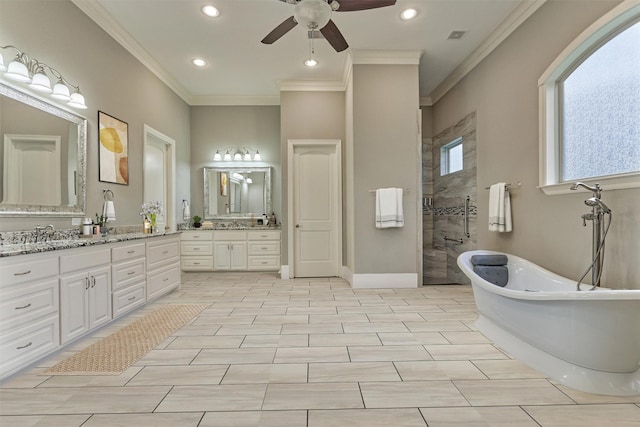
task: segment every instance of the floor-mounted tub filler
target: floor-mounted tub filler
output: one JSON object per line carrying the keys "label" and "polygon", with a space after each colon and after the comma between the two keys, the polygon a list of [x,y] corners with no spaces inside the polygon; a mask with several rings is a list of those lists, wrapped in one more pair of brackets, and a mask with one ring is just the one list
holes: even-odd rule
{"label": "floor-mounted tub filler", "polygon": [[[589,393],[620,396],[640,395],[640,290],[616,290],[580,285],[580,292],[576,288],[576,282],[553,273],[517,256],[484,250],[461,253],[457,261],[460,268],[470,278],[479,315],[476,325],[481,332],[510,354],[537,370],[569,387]],[[502,288],[503,272],[496,270],[497,274],[473,268],[478,258],[486,255],[506,257],[506,265],[502,266],[508,275],[507,285]],[[500,262],[486,262],[491,265]]]}

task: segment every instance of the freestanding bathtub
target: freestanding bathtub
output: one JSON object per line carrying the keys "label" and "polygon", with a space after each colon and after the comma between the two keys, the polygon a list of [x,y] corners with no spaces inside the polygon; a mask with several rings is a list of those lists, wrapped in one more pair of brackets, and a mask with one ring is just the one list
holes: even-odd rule
{"label": "freestanding bathtub", "polygon": [[[555,274],[517,256],[491,251],[478,250],[462,253],[458,258],[457,263],[464,273],[470,278],[479,315],[475,325],[481,332],[510,354],[535,369],[569,387],[590,393],[621,396],[640,395],[640,290],[615,290],[600,288],[590,292],[591,285],[581,285],[581,291],[576,291],[576,282]],[[483,279],[474,272],[471,256],[489,254],[499,254],[508,256],[509,281],[505,287],[499,287]]]}

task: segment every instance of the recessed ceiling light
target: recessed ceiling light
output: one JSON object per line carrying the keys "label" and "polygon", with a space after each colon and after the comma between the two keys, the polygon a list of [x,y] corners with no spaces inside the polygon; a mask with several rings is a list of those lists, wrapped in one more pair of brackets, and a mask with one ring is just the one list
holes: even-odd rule
{"label": "recessed ceiling light", "polygon": [[401,12],[400,16],[402,20],[410,20],[416,17],[418,13],[416,9],[410,8],[408,9],[406,9],[402,12]]}
{"label": "recessed ceiling light", "polygon": [[219,10],[215,7],[211,5],[206,5],[202,7],[202,12],[206,15],[210,17],[216,17],[220,14]]}
{"label": "recessed ceiling light", "polygon": [[317,66],[318,62],[314,59],[312,58],[310,58],[304,61],[304,65],[308,67],[313,67]]}
{"label": "recessed ceiling light", "polygon": [[207,65],[207,63],[204,59],[200,58],[194,58],[192,61],[193,64],[198,67],[203,67]]}

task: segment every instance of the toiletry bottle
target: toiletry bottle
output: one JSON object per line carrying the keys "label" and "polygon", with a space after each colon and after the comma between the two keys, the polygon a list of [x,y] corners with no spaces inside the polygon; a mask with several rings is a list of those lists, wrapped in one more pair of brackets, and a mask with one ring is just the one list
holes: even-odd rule
{"label": "toiletry bottle", "polygon": [[275,227],[277,224],[276,217],[274,212],[272,212],[269,223],[270,223],[270,225]]}
{"label": "toiletry bottle", "polygon": [[93,233],[93,224],[91,219],[89,218],[85,218],[82,225],[82,234],[85,235],[92,235]]}
{"label": "toiletry bottle", "polygon": [[147,217],[145,216],[143,223],[143,233],[146,234],[150,234],[151,230],[151,223]]}

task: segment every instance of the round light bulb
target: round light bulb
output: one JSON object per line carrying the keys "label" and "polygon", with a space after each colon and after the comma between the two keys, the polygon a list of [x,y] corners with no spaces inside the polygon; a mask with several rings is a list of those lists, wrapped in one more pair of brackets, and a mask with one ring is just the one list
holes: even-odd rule
{"label": "round light bulb", "polygon": [[314,59],[312,58],[308,58],[308,59],[304,61],[304,65],[308,67],[313,67],[317,66],[318,62]]}
{"label": "round light bulb", "polygon": [[400,15],[401,19],[404,20],[410,20],[416,17],[418,13],[416,9],[410,8],[409,9],[405,9]]}
{"label": "round light bulb", "polygon": [[210,17],[218,17],[220,13],[218,9],[215,7],[211,5],[205,5],[201,9],[204,14]]}
{"label": "round light bulb", "polygon": [[198,67],[203,67],[207,65],[207,63],[204,59],[200,58],[194,58],[192,61],[193,64]]}

